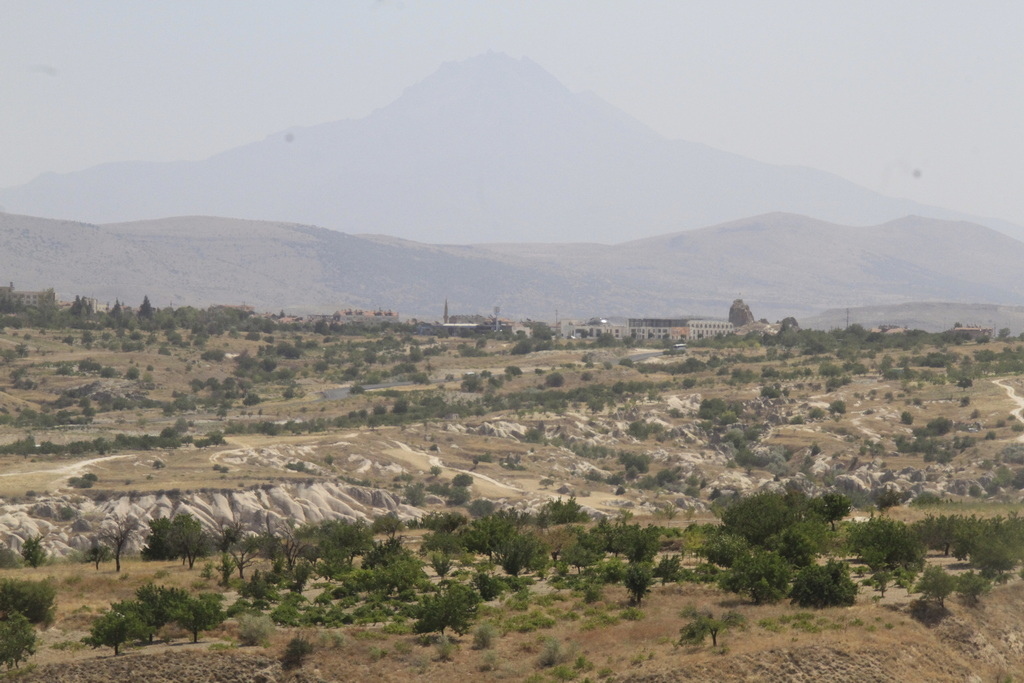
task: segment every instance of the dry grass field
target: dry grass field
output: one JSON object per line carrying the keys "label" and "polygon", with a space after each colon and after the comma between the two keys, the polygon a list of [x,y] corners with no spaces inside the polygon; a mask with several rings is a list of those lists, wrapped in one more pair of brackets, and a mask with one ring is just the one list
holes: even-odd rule
{"label": "dry grass field", "polygon": [[[469,475],[468,500],[535,512],[550,500],[574,498],[593,516],[677,529],[718,521],[720,501],[764,490],[842,491],[855,503],[849,520],[870,517],[879,491],[892,488],[902,499],[884,515],[909,524],[939,513],[991,518],[1018,514],[1023,462],[1011,447],[1024,441],[1024,423],[1019,419],[1024,382],[997,362],[1022,354],[1015,341],[949,343],[935,336],[908,347],[844,347],[815,353],[755,343],[698,347],[680,355],[589,344],[513,353],[517,340],[420,339],[396,334],[349,337],[284,327],[269,331],[95,330],[88,348],[82,330],[0,327],[0,349],[22,349],[0,366],[0,447],[14,447],[28,438],[57,446],[106,438],[103,450],[79,453],[13,452],[0,454],[0,526],[15,551],[25,538],[20,522],[53,503],[67,518],[40,518],[53,527],[43,547],[82,520],[81,511],[168,495],[177,500],[277,488],[299,498],[312,481],[379,491],[404,501],[417,484],[428,494],[418,511],[469,511],[444,501],[455,475]],[[951,596],[941,611],[897,587],[882,596],[862,586],[853,606],[803,610],[788,602],[759,606],[707,583],[675,582],[656,586],[636,609],[622,585],[605,585],[595,601],[536,574],[530,591],[481,604],[473,628],[446,648],[388,623],[361,623],[336,628],[279,626],[264,646],[241,646],[234,618],[190,643],[179,627],[167,626],[154,645],[127,647],[118,657],[80,645],[98,614],[146,583],[224,593],[226,606],[239,597],[239,586],[222,587],[201,561],[190,571],[177,562],[146,562],[129,555],[118,574],[108,562],[97,571],[72,551],[41,566],[0,569],[0,579],[48,579],[57,589],[56,619],[40,632],[37,652],[14,679],[67,681],[108,680],[535,680],[647,681],[706,680],[986,681],[1024,678],[1024,582],[1015,573],[970,608]],[[719,614],[735,610],[746,624],[720,634],[718,647],[679,644],[690,607]],[[285,670],[279,660],[294,637],[307,637],[315,646],[302,668]],[[139,438],[163,433],[177,437],[171,446],[117,445],[116,435]],[[969,565],[931,552],[927,561],[961,575]],[[482,648],[473,633],[482,624],[493,625],[492,641]],[[406,547],[418,551],[424,530],[403,531]],[[328,400],[322,391],[355,385],[355,393]],[[460,557],[453,574],[465,580],[474,570]],[[683,565],[693,569],[701,559],[684,547]],[[936,505],[911,504],[926,493],[943,502]],[[193,443],[215,432],[223,439],[209,446]],[[729,417],[704,412],[717,399]],[[86,474],[96,477],[88,489],[73,484]],[[244,386],[232,395],[216,393],[233,382]],[[265,557],[251,569],[273,570]],[[660,556],[679,551],[666,540]],[[935,424],[932,437],[914,433]],[[309,601],[323,589],[306,588]],[[639,457],[643,471],[628,470]]]}

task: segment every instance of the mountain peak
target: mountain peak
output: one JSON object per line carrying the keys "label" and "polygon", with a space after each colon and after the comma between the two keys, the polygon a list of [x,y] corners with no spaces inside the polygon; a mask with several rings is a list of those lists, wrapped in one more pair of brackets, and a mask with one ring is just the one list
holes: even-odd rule
{"label": "mountain peak", "polygon": [[572,97],[572,93],[552,75],[527,57],[516,59],[504,53],[491,51],[465,60],[445,62],[431,75],[422,81],[407,88],[398,99],[380,110],[378,114],[400,116],[426,109],[439,110],[448,115],[457,115],[456,107],[467,107],[471,111],[483,106],[494,114],[503,109],[517,109],[524,104],[538,105],[553,100],[564,101]]}
{"label": "mountain peak", "polygon": [[878,195],[832,175],[807,169],[773,166],[684,141],[669,141],[592,95],[574,93],[532,60],[489,51],[462,61],[450,62],[368,117],[296,129],[195,162],[110,164],[71,174],[42,177],[22,187],[0,190],[0,205],[13,212],[103,223],[187,214],[227,216],[320,225],[350,233],[379,233],[427,243],[558,242],[622,242],[782,210],[840,223],[871,225],[910,213],[951,218],[956,214]]}

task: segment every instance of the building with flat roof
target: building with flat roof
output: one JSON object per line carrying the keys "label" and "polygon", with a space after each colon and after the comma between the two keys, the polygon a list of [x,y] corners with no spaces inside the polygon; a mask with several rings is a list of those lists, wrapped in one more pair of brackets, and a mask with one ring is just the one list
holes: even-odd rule
{"label": "building with flat roof", "polygon": [[13,281],[7,286],[0,286],[0,299],[5,299],[26,306],[32,307],[51,306],[56,305],[56,299],[54,290],[52,288],[40,291],[29,291],[15,290]]}

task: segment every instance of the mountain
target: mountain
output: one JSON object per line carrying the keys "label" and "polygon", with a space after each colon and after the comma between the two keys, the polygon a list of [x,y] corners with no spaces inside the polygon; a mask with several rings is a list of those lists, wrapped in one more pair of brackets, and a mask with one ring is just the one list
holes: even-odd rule
{"label": "mountain", "polygon": [[859,324],[866,329],[886,325],[937,332],[951,329],[958,322],[967,326],[975,325],[992,328],[995,334],[1005,328],[1017,334],[1024,330],[1024,306],[970,303],[924,302],[912,302],[899,304],[831,309],[800,320],[801,326],[816,329],[846,328],[848,324]]}
{"label": "mountain", "polygon": [[[379,233],[421,242],[460,244],[496,242],[618,242],[700,227],[774,211],[798,213],[843,224],[871,225],[910,214],[962,220],[960,214],[879,195],[830,174],[806,168],[772,166],[690,142],[666,139],[590,93],[572,93],[536,63],[489,52],[463,62],[447,63],[431,76],[408,89],[395,101],[364,118],[288,130],[200,161],[163,163],[127,162],[106,164],[75,173],[42,175],[26,185],[0,190],[0,211],[102,223],[190,215],[210,215],[319,225],[352,234]],[[984,220],[984,224],[1024,238],[1024,230],[1006,223]]]}
{"label": "mountain", "polygon": [[[758,317],[804,319],[825,309],[913,302],[981,302],[1005,306],[1024,305],[1024,283],[1018,276],[1024,245],[983,225],[910,217],[868,227],[844,226],[796,215],[776,213],[614,245],[586,244],[544,244],[430,245],[387,236],[355,235],[299,224],[203,217],[183,217],[102,225],[0,214],[0,275],[25,290],[52,287],[66,299],[78,294],[112,302],[115,298],[135,305],[147,294],[155,306],[247,303],[263,311],[328,312],[349,306],[397,309],[404,317],[439,318],[445,298],[453,313],[487,313],[497,304],[506,316],[552,320],[557,313],[563,317],[708,315],[724,317],[733,298],[743,297]],[[1000,315],[957,309],[956,320],[986,323]],[[996,325],[1014,327],[1015,319]],[[891,316],[879,322],[901,322]]]}

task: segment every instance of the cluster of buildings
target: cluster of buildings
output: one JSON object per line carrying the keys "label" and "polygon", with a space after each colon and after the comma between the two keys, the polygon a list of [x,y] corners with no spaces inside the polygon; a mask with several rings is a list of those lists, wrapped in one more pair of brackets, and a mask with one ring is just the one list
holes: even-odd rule
{"label": "cluster of buildings", "polygon": [[731,334],[752,324],[756,324],[748,306],[740,299],[736,299],[731,306],[728,320],[700,317],[678,318],[595,318],[584,321],[565,320],[558,323],[558,334],[564,338],[595,338],[605,335],[617,340],[629,339],[646,340],[665,340],[681,342],[692,341]]}
{"label": "cluster of buildings", "polygon": [[[616,340],[666,340],[680,342],[697,340],[740,332],[755,323],[749,308],[740,298],[732,303],[728,320],[702,317],[672,318],[594,318],[582,321],[564,320],[556,322],[554,333],[563,338],[575,339],[596,338],[606,335]],[[419,323],[416,331],[422,334],[444,334],[448,336],[472,336],[494,332],[522,333],[530,337],[531,326],[498,317],[498,308],[493,316],[471,315],[450,315],[445,301],[443,319],[440,323]],[[379,309],[373,310],[349,308],[340,310],[332,314],[300,317],[280,317],[283,322],[323,322],[337,324],[355,324],[378,326],[402,322],[397,311]],[[0,301],[7,300],[26,306],[36,307],[73,304],[57,301],[54,290],[32,291],[15,290],[13,282],[6,286],[0,286]],[[76,304],[88,305],[93,312],[101,308],[95,300],[76,297]],[[235,308],[251,314],[256,313],[251,306],[221,306],[221,308]]]}
{"label": "cluster of buildings", "polygon": [[323,321],[328,323],[343,324],[360,324],[370,326],[398,323],[400,319],[398,312],[390,310],[380,309],[373,310],[350,308],[336,311],[332,314],[307,316],[304,320],[311,322]]}

